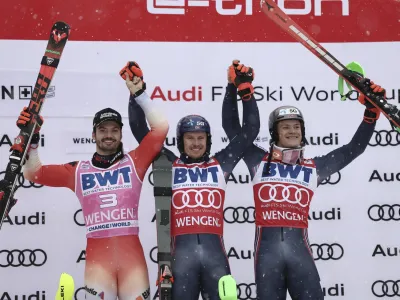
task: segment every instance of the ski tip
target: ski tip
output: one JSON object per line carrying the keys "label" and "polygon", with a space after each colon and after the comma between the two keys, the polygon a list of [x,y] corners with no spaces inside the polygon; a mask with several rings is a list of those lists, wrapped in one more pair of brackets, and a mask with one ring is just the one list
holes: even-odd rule
{"label": "ski tip", "polygon": [[52,30],[56,29],[57,30],[65,32],[68,32],[68,34],[71,28],[70,25],[69,25],[65,22],[61,21],[57,21],[57,22],[53,24]]}
{"label": "ski tip", "polygon": [[237,287],[235,279],[230,275],[225,275],[219,279],[218,287],[219,291],[219,296],[221,300],[237,300]]}
{"label": "ski tip", "polygon": [[74,296],[74,290],[75,290],[73,277],[70,275],[66,273],[62,273],[60,277],[59,286],[55,298],[55,300],[73,300]]}
{"label": "ski tip", "polygon": [[[54,23],[50,32],[49,43],[50,41],[51,48],[56,49],[63,49],[66,43],[69,38],[71,28],[70,27],[67,23],[61,21],[57,21],[59,22]],[[61,51],[57,53],[60,57],[62,51]]]}

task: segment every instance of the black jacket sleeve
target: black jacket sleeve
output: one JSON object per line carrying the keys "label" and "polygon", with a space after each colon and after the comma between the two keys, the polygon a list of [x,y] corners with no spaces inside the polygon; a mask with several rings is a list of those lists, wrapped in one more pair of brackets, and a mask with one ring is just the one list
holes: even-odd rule
{"label": "black jacket sleeve", "polygon": [[316,165],[318,177],[318,185],[325,179],[334,173],[338,172],[345,167],[354,160],[365,151],[371,138],[375,128],[376,122],[370,124],[362,121],[352,139],[349,143],[338,148],[334,150],[323,156],[317,157],[314,158]]}
{"label": "black jacket sleeve", "polygon": [[[215,154],[215,158],[219,161],[223,170],[227,177],[233,170],[236,165],[240,160],[243,156],[245,152],[253,143],[253,142],[258,135],[260,128],[260,122],[259,113],[256,100],[255,100],[253,95],[249,101],[242,101],[243,105],[243,126],[240,131],[231,136],[230,143],[224,149],[219,152]],[[224,116],[224,109],[222,115]],[[240,123],[239,126],[240,129]]]}
{"label": "black jacket sleeve", "polygon": [[232,140],[236,135],[240,134],[242,129],[240,123],[237,100],[237,89],[234,84],[228,84],[226,88],[226,92],[224,97],[222,109],[222,126],[229,140]]}
{"label": "black jacket sleeve", "polygon": [[[227,84],[226,91],[223,103],[222,112],[222,126],[227,136],[230,141],[236,136],[242,132],[242,128],[240,122],[238,111],[237,89],[233,84]],[[255,174],[256,168],[261,161],[261,159],[265,156],[266,152],[265,150],[253,144],[253,142],[246,150],[243,156],[243,159],[247,167],[252,179]],[[258,131],[254,138],[254,139],[258,136]]]}

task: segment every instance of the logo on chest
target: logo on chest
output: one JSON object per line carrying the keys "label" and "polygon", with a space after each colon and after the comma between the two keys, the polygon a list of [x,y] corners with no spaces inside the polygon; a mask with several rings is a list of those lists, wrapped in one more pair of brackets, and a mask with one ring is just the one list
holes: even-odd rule
{"label": "logo on chest", "polygon": [[275,180],[276,178],[283,179],[293,179],[297,181],[302,182],[307,184],[310,183],[311,176],[313,173],[313,168],[308,167],[300,165],[288,165],[277,163],[271,162],[269,174],[267,168],[267,163],[264,164],[261,176],[263,180],[264,179],[273,177]]}
{"label": "logo on chest", "polygon": [[93,193],[101,192],[106,191],[111,191],[119,189],[127,188],[131,188],[132,184],[130,176],[132,170],[130,166],[126,166],[118,169],[112,170],[103,171],[86,173],[81,173],[81,183],[83,194],[84,196]]}
{"label": "logo on chest", "polygon": [[179,210],[186,209],[218,209],[222,207],[223,203],[224,191],[219,186],[219,168],[216,166],[205,168],[201,168],[197,167],[193,168],[175,168],[173,180],[173,192],[172,203],[174,208]]}
{"label": "logo on chest", "polygon": [[284,203],[298,205],[302,207],[308,207],[313,195],[313,191],[309,186],[311,182],[313,172],[314,172],[313,168],[300,165],[286,165],[278,163],[271,163],[270,172],[267,172],[267,164],[264,164],[261,176],[261,182],[256,187],[255,191],[258,198],[261,202],[266,203],[274,202],[277,203]]}
{"label": "logo on chest", "polygon": [[174,209],[183,209],[187,208],[191,209],[198,208],[206,208],[217,209],[221,208],[223,201],[223,197],[224,191],[217,189],[206,189],[181,189],[173,191],[172,202]]}
{"label": "logo on chest", "polygon": [[209,184],[210,186],[214,186],[218,184],[218,180],[219,170],[217,166],[211,166],[213,167],[203,168],[196,167],[194,168],[181,168],[177,167],[174,172],[173,183],[174,186],[178,185],[181,187],[199,186],[199,184]]}

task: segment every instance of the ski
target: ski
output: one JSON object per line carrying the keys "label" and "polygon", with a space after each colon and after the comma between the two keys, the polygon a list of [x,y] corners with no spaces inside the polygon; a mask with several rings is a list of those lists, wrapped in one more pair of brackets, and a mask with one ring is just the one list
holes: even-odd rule
{"label": "ski", "polygon": [[[63,22],[56,22],[51,29],[47,46],[43,57],[41,61],[41,66],[28,107],[28,112],[36,118],[40,117],[40,112],[45,99],[46,94],[59,63],[63,51],[70,34],[70,26]],[[10,149],[11,153],[9,157],[9,162],[6,169],[4,179],[4,184],[0,189],[0,229],[1,229],[4,219],[11,207],[10,204],[14,194],[18,176],[20,174],[36,126],[36,122],[32,122],[19,132],[19,133]]]}
{"label": "ski", "polygon": [[153,170],[154,190],[156,214],[157,234],[158,256],[157,254],[158,268],[158,280],[157,280],[159,299],[162,300],[171,300],[173,279],[172,272],[171,237],[170,232],[171,208],[171,202],[172,190],[171,186],[172,182],[172,162],[170,162],[165,154],[161,153],[153,163]]}
{"label": "ski", "polygon": [[279,7],[273,0],[261,0],[261,10],[274,22],[286,32],[290,34],[293,38],[299,42],[309,50],[340,76],[356,90],[364,94],[369,102],[383,113],[395,129],[400,132],[400,111],[395,105],[389,104],[383,96],[373,93],[370,87],[370,82],[357,72],[352,71],[348,69],[306,32],[284,12]]}

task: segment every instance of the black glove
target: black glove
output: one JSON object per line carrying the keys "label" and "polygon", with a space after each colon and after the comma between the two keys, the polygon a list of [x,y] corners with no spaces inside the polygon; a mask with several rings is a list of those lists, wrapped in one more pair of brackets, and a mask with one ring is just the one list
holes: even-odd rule
{"label": "black glove", "polygon": [[[372,123],[379,119],[379,118],[381,111],[372,104],[365,98],[364,94],[360,93],[358,99],[361,104],[365,105],[366,109],[364,113],[364,121],[368,123]],[[370,86],[371,92],[384,97],[385,99],[386,97],[386,91],[380,86],[375,84],[374,82],[367,78],[365,78],[360,81]]]}
{"label": "black glove", "polygon": [[[0,201],[6,201],[2,199],[4,198],[5,192],[11,188],[11,183],[3,179],[4,180],[0,180]],[[17,200],[18,199],[11,198],[5,217],[6,215],[7,217],[12,207],[16,204]]]}
{"label": "black glove", "polygon": [[40,132],[41,127],[43,124],[43,117],[41,116],[30,114],[27,107],[24,107],[20,114],[16,123],[19,129],[20,128],[22,130],[24,128],[30,123],[36,122],[35,133],[34,131],[35,134]]}

